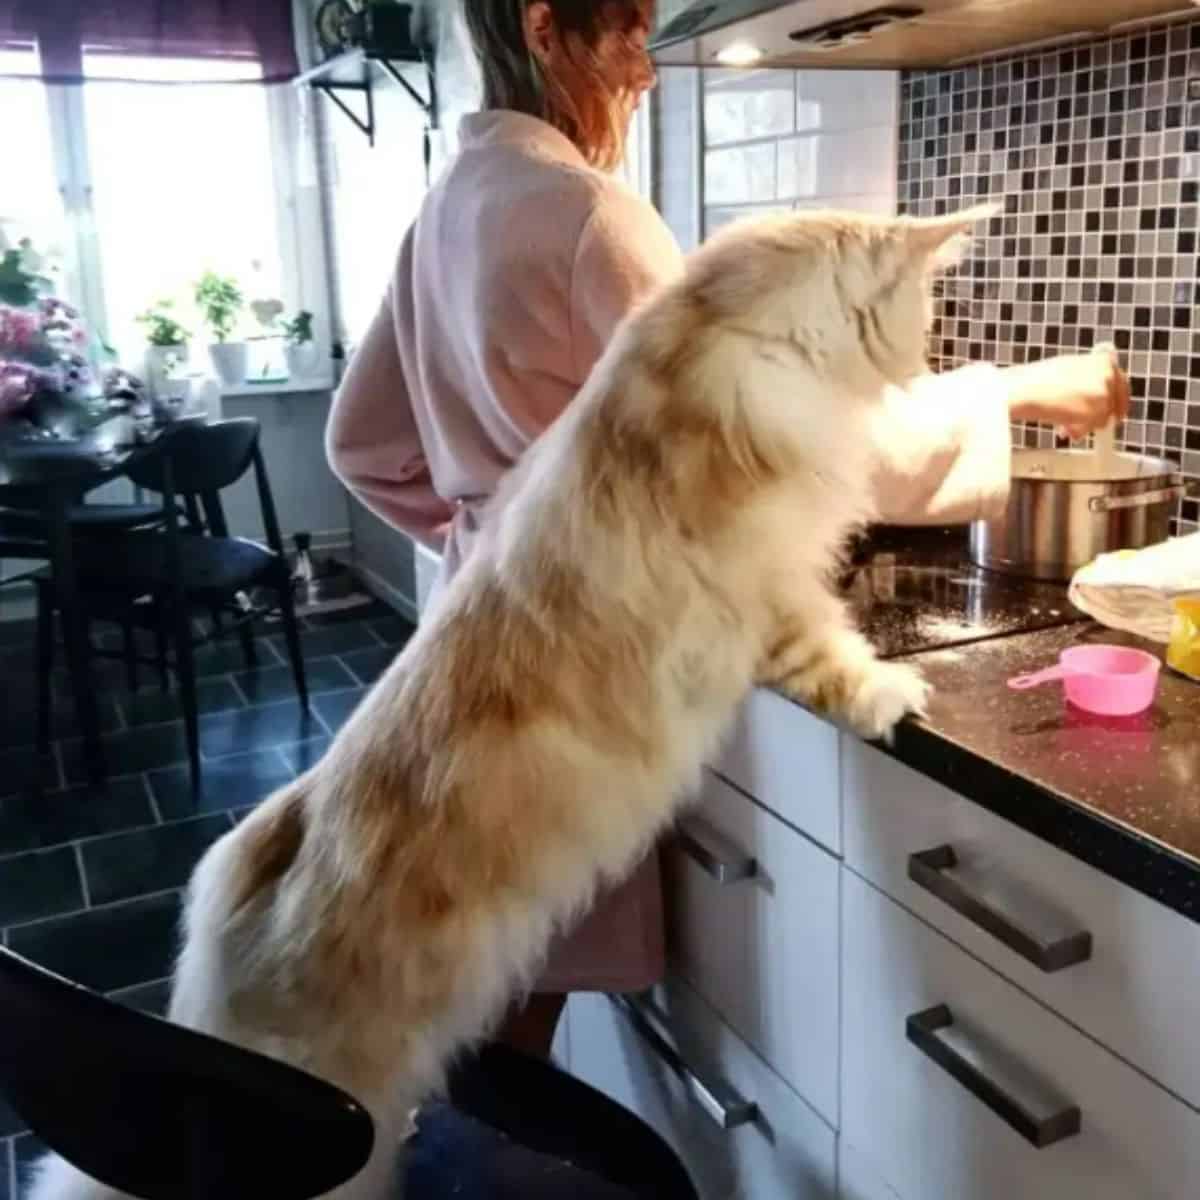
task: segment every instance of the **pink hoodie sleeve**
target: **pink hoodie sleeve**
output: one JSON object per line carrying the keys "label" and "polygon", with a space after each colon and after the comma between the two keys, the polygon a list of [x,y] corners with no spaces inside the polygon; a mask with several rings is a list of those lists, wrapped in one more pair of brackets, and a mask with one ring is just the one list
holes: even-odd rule
{"label": "pink hoodie sleeve", "polygon": [[445,525],[453,515],[453,508],[436,494],[423,450],[398,353],[390,291],[356,351],[334,401],[326,431],[326,453],[332,469],[353,495],[377,516],[435,550],[442,549]]}

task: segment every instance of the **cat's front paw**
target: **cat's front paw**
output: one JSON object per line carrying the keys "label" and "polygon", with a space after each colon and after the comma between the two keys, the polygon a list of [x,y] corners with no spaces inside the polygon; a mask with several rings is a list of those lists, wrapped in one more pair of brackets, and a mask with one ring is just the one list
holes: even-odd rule
{"label": "cat's front paw", "polygon": [[854,730],[867,740],[881,740],[891,745],[896,724],[908,714],[926,715],[930,686],[915,667],[897,663],[878,663],[872,667],[854,694],[847,717]]}

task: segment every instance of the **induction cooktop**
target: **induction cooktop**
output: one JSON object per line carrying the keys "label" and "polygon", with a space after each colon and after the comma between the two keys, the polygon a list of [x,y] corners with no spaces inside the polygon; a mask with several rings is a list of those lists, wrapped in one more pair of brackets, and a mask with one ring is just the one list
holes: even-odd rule
{"label": "induction cooktop", "polygon": [[967,557],[964,529],[924,530],[881,528],[876,529],[854,546],[840,584],[864,632],[882,657],[893,657],[1068,624],[1087,619],[1068,602],[1066,586],[998,574],[972,564]]}

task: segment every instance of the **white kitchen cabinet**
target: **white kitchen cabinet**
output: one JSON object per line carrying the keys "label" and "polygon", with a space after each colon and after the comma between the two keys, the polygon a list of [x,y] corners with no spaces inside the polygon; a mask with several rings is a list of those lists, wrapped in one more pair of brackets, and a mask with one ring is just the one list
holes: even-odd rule
{"label": "white kitchen cabinet", "polygon": [[[1188,1200],[1200,1195],[1200,1116],[849,871],[843,871],[843,1053],[842,1138],[869,1156],[875,1173],[905,1200]],[[976,1092],[992,1092],[988,1104],[907,1037],[910,1016],[933,1011],[949,1026],[921,1036],[954,1055],[963,1076],[976,1078]],[[997,1111],[1007,1103],[1018,1106],[1026,1123],[1057,1124],[1061,1139],[1037,1148]],[[1070,1106],[1078,1107],[1079,1132],[1071,1133]]]}
{"label": "white kitchen cabinet", "polygon": [[[698,852],[676,844],[664,858],[672,967],[789,1083],[834,1126],[838,1102],[839,864],[835,858],[709,771],[705,771],[698,801],[681,823],[702,842]],[[748,863],[755,873],[743,878]],[[720,883],[723,872],[733,879]]]}
{"label": "white kitchen cabinet", "polygon": [[[1183,1033],[1193,1029],[1200,990],[1200,929],[1192,922],[847,735],[843,745],[845,863],[1038,998],[1191,1103],[1200,1108],[1200,1039]],[[1049,953],[1080,948],[1079,934],[1091,935],[1087,960],[1063,966],[1045,962]],[[1032,952],[1043,961],[1040,967],[1024,956]],[[948,847],[939,857],[926,853]],[[915,854],[926,856],[910,866]]]}
{"label": "white kitchen cabinet", "polygon": [[868,1156],[843,1137],[838,1138],[838,1200],[902,1200],[898,1193],[887,1183]]}
{"label": "white kitchen cabinet", "polygon": [[740,708],[722,750],[712,764],[720,774],[788,822],[837,854],[841,850],[838,745],[838,728],[774,692],[760,688],[754,690]]}
{"label": "white kitchen cabinet", "polygon": [[[652,1027],[662,1036],[668,1053],[679,1058],[694,1073],[691,1085],[679,1077],[660,1050],[649,1043],[620,1004],[601,994],[572,995],[567,1007],[573,1072],[646,1120],[675,1148],[691,1173],[703,1200],[833,1200],[836,1187],[835,1131],[780,1078],[685,984],[673,981],[654,992]],[[701,1087],[707,1088],[726,1104],[745,1103],[747,1119],[732,1128],[720,1128],[701,1098]]]}

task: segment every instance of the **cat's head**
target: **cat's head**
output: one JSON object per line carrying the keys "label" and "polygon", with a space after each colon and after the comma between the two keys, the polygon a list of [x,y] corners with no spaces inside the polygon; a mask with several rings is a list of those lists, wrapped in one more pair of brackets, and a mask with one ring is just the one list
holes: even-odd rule
{"label": "cat's head", "polygon": [[741,223],[719,233],[694,259],[690,285],[710,317],[736,340],[758,341],[764,353],[791,351],[821,374],[869,394],[881,380],[902,385],[926,370],[926,342],[932,318],[931,278],[939,271],[958,262],[979,222],[997,213],[997,207],[990,204],[935,218],[889,218],[842,212],[810,212]]}

